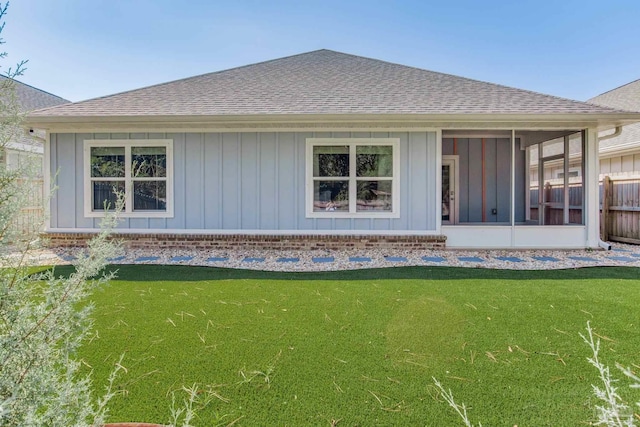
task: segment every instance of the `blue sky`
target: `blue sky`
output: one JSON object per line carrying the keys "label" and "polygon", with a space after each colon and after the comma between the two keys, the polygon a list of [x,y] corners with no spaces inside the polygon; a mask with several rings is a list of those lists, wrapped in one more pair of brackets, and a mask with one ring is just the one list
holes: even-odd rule
{"label": "blue sky", "polygon": [[97,97],[186,77],[324,48],[574,99],[583,100],[640,78],[640,0],[471,1],[421,1],[261,1],[69,0],[15,0],[10,3],[3,36],[9,57],[2,62],[3,69],[21,59],[29,59],[28,69],[21,81],[73,101]]}

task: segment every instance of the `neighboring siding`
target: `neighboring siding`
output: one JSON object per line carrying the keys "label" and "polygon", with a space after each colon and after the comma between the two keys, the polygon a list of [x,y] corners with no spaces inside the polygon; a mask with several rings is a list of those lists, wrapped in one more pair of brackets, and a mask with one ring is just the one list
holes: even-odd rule
{"label": "neighboring siding", "polygon": [[640,153],[635,154],[631,154],[623,156],[609,157],[600,159],[600,175],[631,175],[640,173]]}
{"label": "neighboring siding", "polygon": [[[435,230],[436,218],[436,132],[343,132],[249,133],[217,133],[51,134],[51,171],[58,171],[56,182],[60,190],[55,193],[51,202],[51,228],[98,228],[100,219],[84,218],[83,167],[83,142],[87,139],[172,139],[174,158],[174,218],[125,218],[119,228],[145,229],[246,230]],[[305,217],[305,155],[306,139],[311,137],[400,138],[400,218],[388,219],[338,219],[326,218],[311,219]]]}

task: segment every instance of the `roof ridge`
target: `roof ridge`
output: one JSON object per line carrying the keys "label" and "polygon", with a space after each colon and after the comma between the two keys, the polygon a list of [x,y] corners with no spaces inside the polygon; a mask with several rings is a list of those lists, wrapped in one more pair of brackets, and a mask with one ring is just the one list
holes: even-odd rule
{"label": "roof ridge", "polygon": [[514,87],[369,57],[327,49],[318,49],[311,51],[195,75],[60,106],[41,109],[34,112],[36,116],[63,116],[68,117],[95,116],[153,116],[283,114],[371,114],[427,114],[447,112],[454,114],[506,114],[510,113],[537,114],[561,112],[612,114],[625,112],[618,109]]}
{"label": "roof ridge", "polygon": [[[326,49],[321,49],[317,51],[324,50],[345,55],[370,60],[405,68],[409,68],[424,72],[436,74],[453,78],[477,83],[486,84],[502,88],[506,88],[512,90],[516,90],[538,95],[554,98],[560,100],[567,101],[579,104],[592,104],[586,101],[582,101],[550,94],[515,87],[478,79],[471,78],[443,72],[426,69],[415,66],[396,63],[385,60],[358,55],[345,53]],[[612,111],[628,111],[605,106],[600,106],[611,110]],[[318,51],[307,52],[312,53]]]}
{"label": "roof ridge", "polygon": [[[261,61],[211,72],[204,73],[160,83],[153,84],[146,86],[127,90],[107,95],[87,99],[75,102],[71,104],[77,105],[97,100],[110,98],[115,96],[163,86],[183,81],[199,78],[210,75],[220,74],[221,73],[245,68],[253,66],[277,61],[322,51],[331,51],[327,49],[317,49],[317,50],[296,54],[286,56],[269,60]],[[55,108],[58,106],[51,106],[35,111],[43,112],[49,109]]]}

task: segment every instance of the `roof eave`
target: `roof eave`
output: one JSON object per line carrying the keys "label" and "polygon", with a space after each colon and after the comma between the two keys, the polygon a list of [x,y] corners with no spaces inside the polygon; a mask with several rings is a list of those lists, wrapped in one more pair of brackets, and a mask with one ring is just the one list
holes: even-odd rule
{"label": "roof eave", "polygon": [[58,132],[64,130],[96,130],[109,131],[151,129],[157,131],[197,129],[225,130],[234,129],[275,129],[367,127],[429,127],[446,129],[489,128],[553,128],[596,127],[600,130],[640,122],[640,113],[614,113],[504,114],[492,113],[490,114],[294,114],[226,115],[205,116],[201,115],[187,116],[164,115],[132,116],[58,116],[31,115],[26,118],[24,126]]}

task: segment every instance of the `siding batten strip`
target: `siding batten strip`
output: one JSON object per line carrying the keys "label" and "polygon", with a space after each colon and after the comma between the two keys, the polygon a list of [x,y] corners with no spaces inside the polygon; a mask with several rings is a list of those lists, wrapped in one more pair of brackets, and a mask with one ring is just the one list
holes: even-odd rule
{"label": "siding batten strip", "polygon": [[216,133],[216,138],[218,149],[218,178],[217,182],[218,190],[218,205],[217,209],[218,213],[218,228],[224,228],[223,219],[223,209],[222,211],[223,201],[222,181],[223,173],[223,139],[221,133]]}
{"label": "siding batten strip", "polygon": [[[294,156],[293,161],[293,172],[294,204],[294,213],[295,229],[300,229],[300,224],[299,218],[300,212],[298,202],[298,190],[297,192],[298,184],[298,156],[299,134],[295,133],[293,138],[294,142],[293,152]],[[306,214],[306,206],[304,210]],[[306,195],[306,188],[305,193]]]}
{"label": "siding batten strip", "polygon": [[262,197],[261,199],[262,192],[260,188],[260,178],[262,173],[261,156],[262,145],[261,142],[261,137],[262,133],[257,132],[256,135],[256,175],[255,179],[256,199],[257,203],[256,210],[256,228],[260,229],[261,226]]}
{"label": "siding batten strip", "polygon": [[206,222],[205,220],[206,216],[206,188],[205,173],[206,165],[205,156],[206,152],[205,148],[206,142],[205,137],[205,133],[200,133],[200,169],[201,191],[200,197],[201,199],[201,210],[200,227],[204,230]]}
{"label": "siding batten strip", "polygon": [[237,202],[237,224],[239,224],[239,228],[243,230],[242,217],[242,190],[243,186],[242,177],[242,160],[243,138],[243,134],[238,132],[237,144],[238,146],[236,152],[237,176],[238,189]]}
{"label": "siding batten strip", "polygon": [[[182,133],[182,158],[183,168],[182,172],[183,186],[183,197],[185,204],[182,209],[186,209],[187,191],[187,164],[186,159],[187,155],[187,151],[186,147],[187,143],[187,133]],[[183,223],[183,228],[186,229],[187,227],[187,216],[186,211],[182,213]],[[175,216],[175,209],[174,214]]]}
{"label": "siding batten strip", "polygon": [[275,228],[280,230],[280,211],[279,206],[280,182],[279,171],[280,137],[280,132],[275,132],[275,173],[274,186],[275,184],[274,193],[274,198]]}
{"label": "siding batten strip", "polygon": [[563,170],[564,176],[563,185],[564,185],[563,192],[563,224],[566,225],[570,223],[569,210],[570,195],[569,188],[569,157],[570,153],[569,140],[569,136],[564,136],[563,147],[564,154],[563,165]]}
{"label": "siding batten strip", "polygon": [[486,222],[486,179],[485,156],[485,151],[486,145],[485,138],[482,138],[481,157],[481,183],[482,189],[481,194],[482,198],[481,202],[482,216],[482,223]]}
{"label": "siding batten strip", "polygon": [[[514,247],[515,245],[515,160],[516,146],[515,129],[511,129],[511,142],[510,146],[511,150],[511,160],[510,183],[510,213],[511,235],[511,246]],[[529,173],[525,171],[525,173]]]}
{"label": "siding batten strip", "polygon": [[[413,145],[411,141],[412,134],[408,131],[406,135],[407,147],[406,151],[407,153],[407,160],[405,163],[407,166],[407,178],[406,183],[408,192],[405,194],[413,194],[412,188],[411,171],[411,159],[413,158],[411,150]],[[407,219],[407,223],[406,228],[412,229],[412,213],[410,207],[410,203],[406,204]]]}

